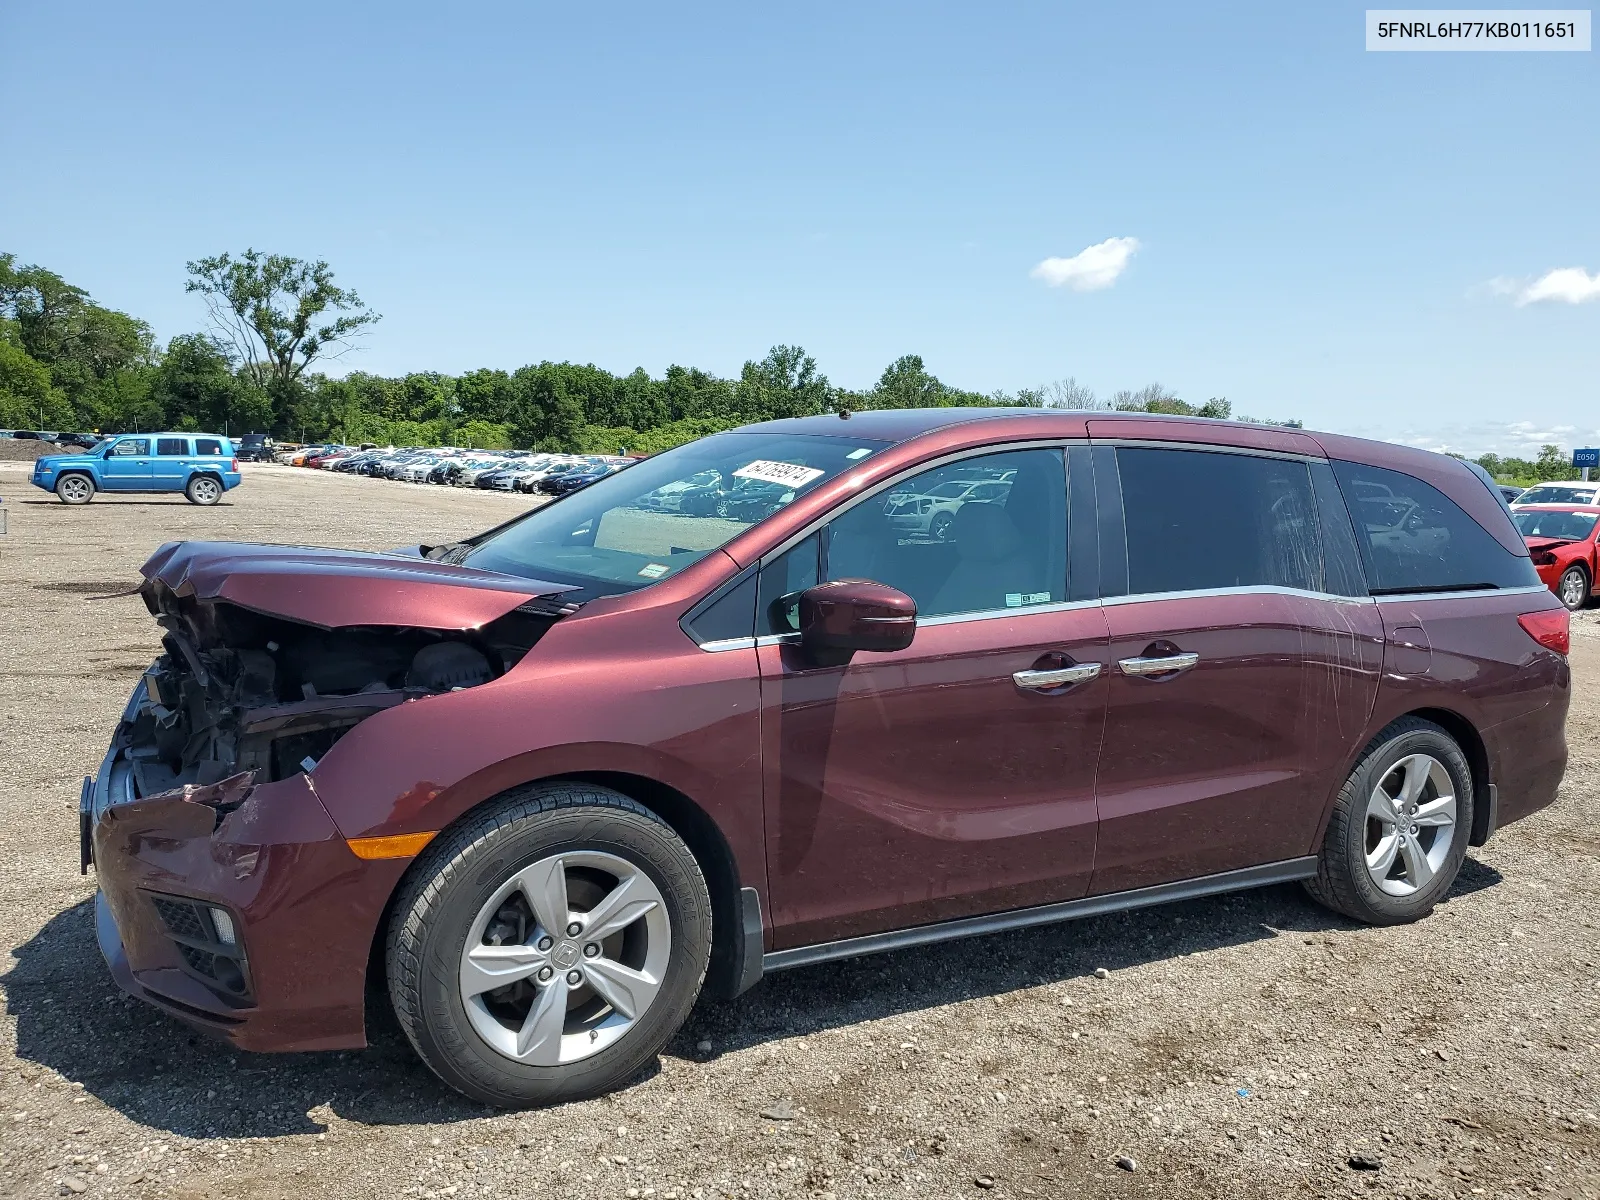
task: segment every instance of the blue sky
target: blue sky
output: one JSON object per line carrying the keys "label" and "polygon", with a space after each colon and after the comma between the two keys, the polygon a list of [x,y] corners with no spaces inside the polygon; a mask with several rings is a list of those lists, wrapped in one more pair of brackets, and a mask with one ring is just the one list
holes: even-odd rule
{"label": "blue sky", "polygon": [[[802,343],[835,382],[863,388],[897,355],[919,352],[946,382],[987,392],[1073,376],[1102,394],[1158,380],[1190,400],[1226,394],[1239,412],[1472,452],[1600,441],[1600,284],[1600,65],[1594,53],[1367,54],[1361,5],[745,4],[178,5],[10,0],[0,8],[0,66],[12,113],[1,129],[0,247],[55,269],[105,303],[148,319],[162,338],[202,326],[203,308],[183,291],[184,260],[246,246],[327,260],[385,319],[346,367],[389,373],[575,359],[621,371],[680,362],[729,374],[776,342]],[[1087,277],[1057,263],[1115,238]],[[1550,271],[1578,269],[1544,288],[1569,297],[1522,302]]]}

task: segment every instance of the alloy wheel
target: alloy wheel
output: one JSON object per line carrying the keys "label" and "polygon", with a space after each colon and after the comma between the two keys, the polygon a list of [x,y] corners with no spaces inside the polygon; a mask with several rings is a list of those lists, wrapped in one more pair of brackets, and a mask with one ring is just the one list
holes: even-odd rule
{"label": "alloy wheel", "polygon": [[1369,797],[1366,814],[1365,858],[1370,878],[1379,889],[1392,896],[1407,897],[1427,886],[1446,862],[1455,836],[1457,807],[1453,781],[1443,764],[1431,755],[1420,753],[1401,758],[1383,775]]}
{"label": "alloy wheel", "polygon": [[637,1024],[660,990],[670,957],[672,932],[664,899],[657,885],[638,867],[617,855],[584,851],[545,857],[515,872],[483,905],[469,929],[460,961],[460,995],[471,1025],[483,1042],[509,1059],[536,1066],[553,1066],[586,1059],[620,1040]]}
{"label": "alloy wheel", "polygon": [[93,488],[89,481],[80,475],[73,475],[62,479],[57,487],[62,498],[69,503],[81,503],[87,500],[92,494]]}
{"label": "alloy wheel", "polygon": [[214,480],[202,478],[194,481],[191,486],[193,496],[196,501],[202,504],[211,504],[220,497],[220,488]]}
{"label": "alloy wheel", "polygon": [[1586,598],[1587,582],[1581,569],[1575,567],[1568,570],[1561,578],[1559,597],[1566,608],[1573,609],[1580,608]]}

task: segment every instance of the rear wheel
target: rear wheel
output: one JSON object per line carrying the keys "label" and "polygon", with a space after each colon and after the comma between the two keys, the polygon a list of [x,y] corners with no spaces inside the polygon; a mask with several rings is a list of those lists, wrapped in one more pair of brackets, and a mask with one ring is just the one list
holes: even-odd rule
{"label": "rear wheel", "polygon": [[223,494],[223,487],[215,478],[208,476],[196,476],[188,483],[185,493],[188,500],[194,504],[204,506],[216,505]]}
{"label": "rear wheel", "polygon": [[87,476],[80,474],[69,474],[59,478],[54,489],[60,500],[68,505],[80,505],[89,503],[93,498],[95,491],[93,483]]}
{"label": "rear wheel", "polygon": [[1357,920],[1378,925],[1406,923],[1426,916],[1451,887],[1464,857],[1472,824],[1473,800],[1471,769],[1458,744],[1440,727],[1417,718],[1405,718],[1385,728],[1364,753],[1339,793],[1320,852],[1317,875],[1305,887],[1320,903]]}
{"label": "rear wheel", "polygon": [[1557,592],[1558,597],[1566,608],[1573,611],[1579,610],[1586,606],[1590,597],[1590,581],[1587,573],[1581,565],[1574,564],[1563,573],[1558,583]]}
{"label": "rear wheel", "polygon": [[929,534],[933,539],[942,541],[947,539],[955,518],[948,512],[942,512],[935,515],[929,525]]}
{"label": "rear wheel", "polygon": [[415,866],[395,908],[387,946],[389,990],[399,1022],[420,1056],[447,1084],[480,1101],[510,1107],[568,1101],[617,1088],[638,1072],[683,1022],[700,989],[709,959],[712,915],[706,883],[690,850],[662,820],[620,793],[582,783],[538,785],[439,840]]}

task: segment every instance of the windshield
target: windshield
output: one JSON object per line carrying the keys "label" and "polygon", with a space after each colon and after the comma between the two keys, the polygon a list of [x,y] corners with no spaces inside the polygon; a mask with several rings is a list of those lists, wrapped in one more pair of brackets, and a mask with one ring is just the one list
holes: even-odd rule
{"label": "windshield", "polygon": [[1593,529],[1600,514],[1591,513],[1541,511],[1524,509],[1513,513],[1513,521],[1524,537],[1544,537],[1579,540],[1588,536]]}
{"label": "windshield", "polygon": [[667,451],[604,478],[495,532],[451,557],[474,567],[578,586],[562,598],[580,602],[597,596],[637,590],[679,572],[799,497],[863,461],[889,443],[832,436],[725,432]]}
{"label": "windshield", "polygon": [[1589,504],[1594,503],[1597,491],[1596,487],[1552,484],[1545,484],[1536,486],[1520,495],[1517,500],[1518,505],[1535,504]]}

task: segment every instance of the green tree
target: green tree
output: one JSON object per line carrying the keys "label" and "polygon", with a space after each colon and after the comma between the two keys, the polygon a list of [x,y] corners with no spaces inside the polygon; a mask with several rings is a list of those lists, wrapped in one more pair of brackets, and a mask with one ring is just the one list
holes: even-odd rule
{"label": "green tree", "polygon": [[53,386],[49,370],[19,346],[0,339],[0,428],[59,429],[70,427],[73,422],[73,412],[61,391]]}
{"label": "green tree", "polygon": [[263,254],[251,248],[237,258],[226,253],[189,262],[186,290],[204,296],[216,331],[233,352],[251,382],[271,398],[277,422],[281,425],[302,398],[301,379],[312,362],[335,360],[354,348],[354,340],[379,320],[381,315],[366,307],[354,291],[337,286],[326,261],[309,262],[288,256]]}
{"label": "green tree", "polygon": [[271,407],[265,394],[237,374],[226,347],[208,334],[190,334],[173,337],[151,377],[151,397],[165,415],[162,423],[171,428],[235,433],[267,431],[272,421]]}
{"label": "green tree", "polygon": [[818,369],[815,359],[798,346],[777,345],[773,347],[763,360],[745,362],[737,387],[737,405],[742,415],[751,420],[773,419],[813,415],[827,411],[830,398],[828,379]]}
{"label": "green tree", "polygon": [[1539,456],[1533,465],[1535,474],[1539,480],[1567,480],[1579,478],[1580,474],[1579,470],[1571,466],[1570,455],[1565,449],[1556,445],[1547,444],[1541,446]]}

